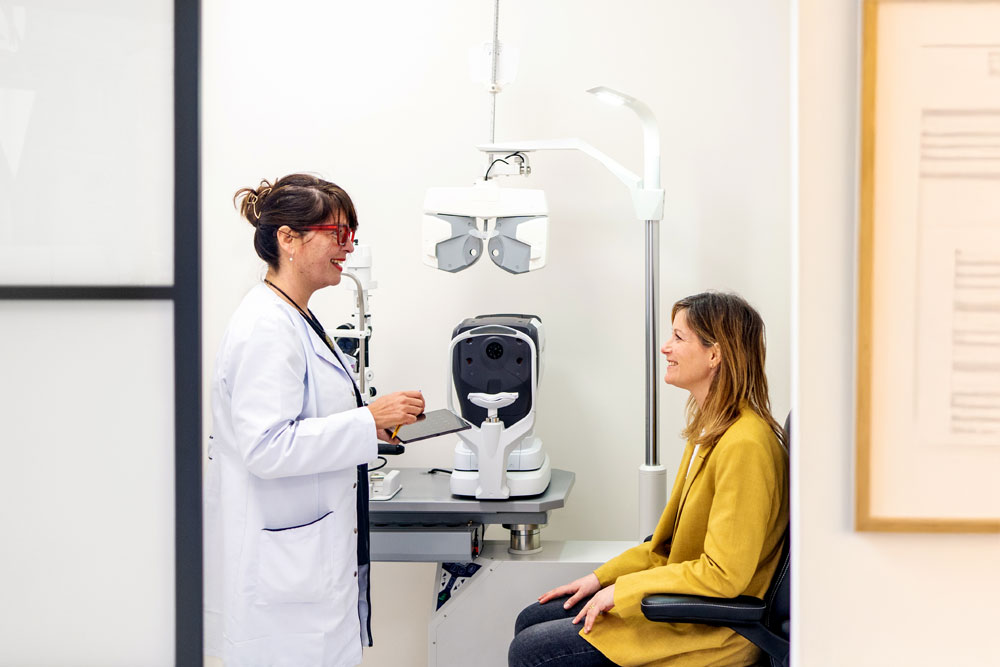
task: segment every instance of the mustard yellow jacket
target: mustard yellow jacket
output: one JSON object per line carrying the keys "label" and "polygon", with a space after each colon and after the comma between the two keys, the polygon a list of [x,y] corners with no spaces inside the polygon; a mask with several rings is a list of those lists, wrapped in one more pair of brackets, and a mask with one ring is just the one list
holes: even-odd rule
{"label": "mustard yellow jacket", "polygon": [[614,607],[599,618],[589,634],[580,634],[614,663],[624,666],[645,665],[680,667],[709,667],[753,664],[759,653],[752,644],[729,629],[695,624],[650,622],[643,615],[639,606],[644,597],[658,593],[690,594],[727,598],[744,594],[763,598],[779,560],[782,540],[788,521],[787,453],[764,420],[746,408],[714,446],[700,447],[688,473],[695,445],[688,443],[668,502],[651,540],[625,552],[594,571],[603,587],[615,583]]}

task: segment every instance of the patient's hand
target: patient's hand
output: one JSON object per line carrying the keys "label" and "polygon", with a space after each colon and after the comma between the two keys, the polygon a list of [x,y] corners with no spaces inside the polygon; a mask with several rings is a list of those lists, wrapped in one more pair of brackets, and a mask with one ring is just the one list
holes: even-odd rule
{"label": "patient's hand", "polygon": [[606,611],[608,611],[614,607],[614,595],[615,583],[599,591],[577,615],[571,623],[576,624],[583,620],[584,624],[583,633],[589,634],[595,621]]}
{"label": "patient's hand", "polygon": [[547,592],[538,598],[538,603],[543,604],[552,599],[562,597],[568,595],[572,595],[564,604],[564,608],[568,609],[575,605],[578,601],[595,593],[601,589],[600,583],[595,573],[591,573],[568,584],[558,587]]}

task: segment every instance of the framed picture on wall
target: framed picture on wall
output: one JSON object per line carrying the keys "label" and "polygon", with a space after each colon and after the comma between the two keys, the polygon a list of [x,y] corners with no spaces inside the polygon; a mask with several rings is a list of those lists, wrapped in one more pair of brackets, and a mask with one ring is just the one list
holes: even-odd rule
{"label": "framed picture on wall", "polygon": [[865,0],[863,34],[856,400],[856,529],[864,531],[964,532],[1000,532],[1000,29],[1000,0]]}

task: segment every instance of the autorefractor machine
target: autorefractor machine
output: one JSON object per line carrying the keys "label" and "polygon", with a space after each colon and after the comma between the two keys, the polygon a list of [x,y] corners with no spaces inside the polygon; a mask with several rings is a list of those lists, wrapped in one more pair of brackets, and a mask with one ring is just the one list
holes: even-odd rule
{"label": "autorefractor machine", "polygon": [[455,449],[453,471],[450,478],[450,491],[457,496],[473,496],[479,499],[504,499],[514,496],[536,496],[547,489],[551,476],[550,461],[534,431],[537,390],[542,368],[544,334],[540,318],[530,315],[497,315],[478,316],[464,320],[454,330],[449,352],[451,363],[449,383],[456,391],[448,391],[448,408],[455,412],[453,394],[457,393],[460,414],[473,428],[458,433],[460,439]]}

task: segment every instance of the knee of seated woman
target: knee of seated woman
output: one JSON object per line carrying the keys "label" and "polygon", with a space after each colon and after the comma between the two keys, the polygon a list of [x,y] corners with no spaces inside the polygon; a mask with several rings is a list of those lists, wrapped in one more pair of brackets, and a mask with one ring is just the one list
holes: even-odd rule
{"label": "knee of seated woman", "polygon": [[518,615],[515,621],[515,637],[527,628],[549,619],[544,615],[544,606],[536,602],[524,608]]}

